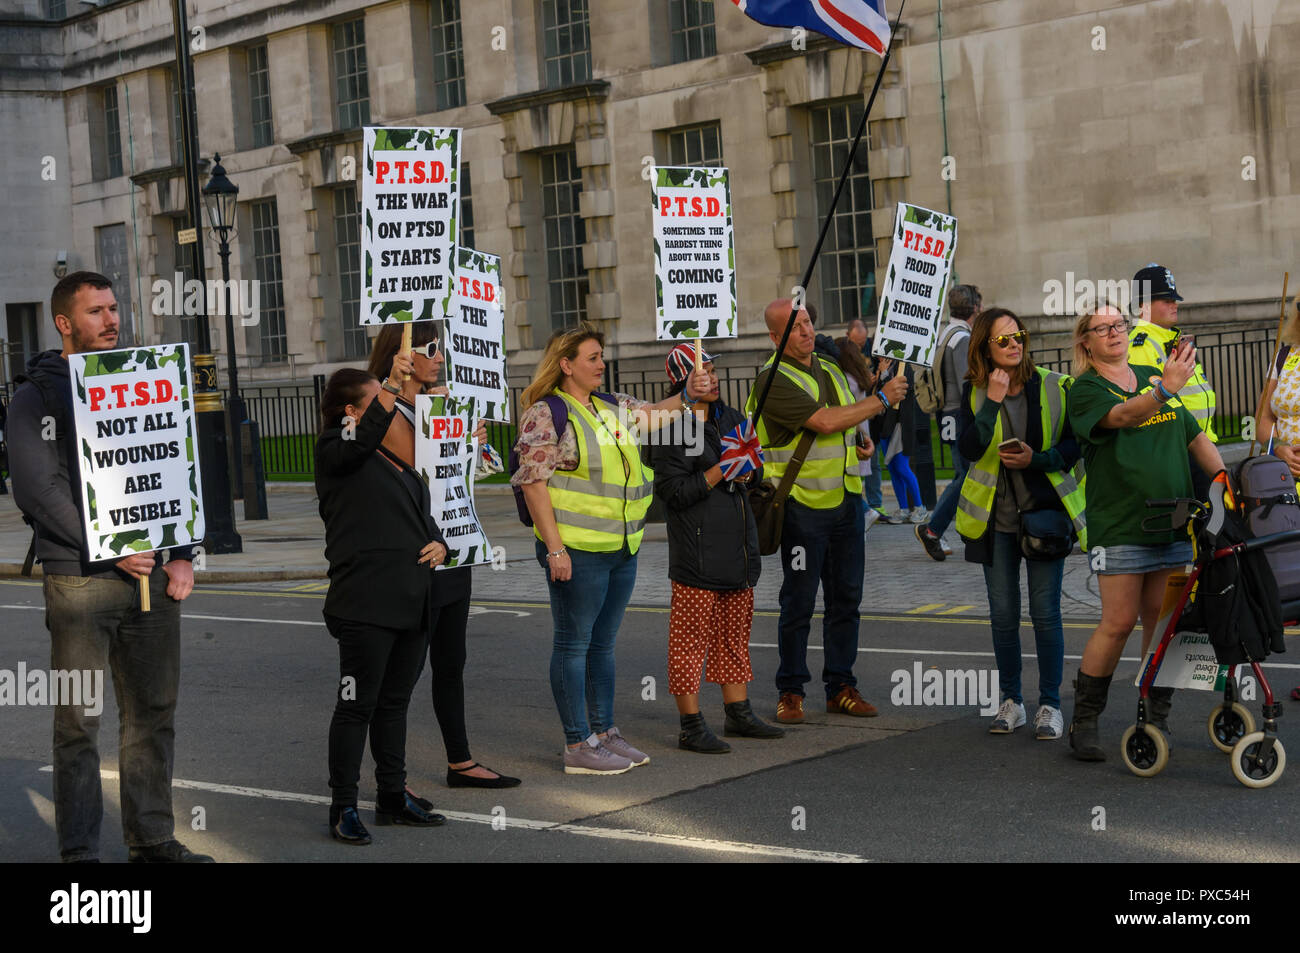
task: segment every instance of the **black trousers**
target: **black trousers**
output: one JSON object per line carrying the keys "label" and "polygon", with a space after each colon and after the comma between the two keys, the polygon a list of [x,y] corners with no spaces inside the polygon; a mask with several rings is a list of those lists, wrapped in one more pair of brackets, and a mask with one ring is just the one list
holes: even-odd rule
{"label": "black trousers", "polygon": [[429,660],[432,679],[432,702],[442,735],[448,762],[454,764],[472,760],[467,739],[463,674],[466,661],[466,632],[470,601],[468,594],[463,600],[430,609]]}
{"label": "black trousers", "polygon": [[422,671],[428,634],[423,628],[404,631],[325,616],[328,631],[338,640],[340,656],[340,678],[337,700],[329,732],[329,781],[334,807],[356,806],[359,780],[367,733],[375,763],[376,784],[379,795],[403,793],[406,781],[405,762],[406,720],[411,695]]}
{"label": "black trousers", "polygon": [[922,502],[926,509],[933,510],[937,501],[937,492],[931,433],[931,416],[923,413],[917,408],[914,416],[916,427],[914,450],[909,458],[910,467],[918,482]]}

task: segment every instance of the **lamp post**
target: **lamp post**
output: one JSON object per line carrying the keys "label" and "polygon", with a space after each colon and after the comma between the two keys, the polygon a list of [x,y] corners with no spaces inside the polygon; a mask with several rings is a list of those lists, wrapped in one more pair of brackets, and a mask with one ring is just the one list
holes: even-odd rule
{"label": "lamp post", "polygon": [[[256,424],[248,421],[239,388],[236,345],[231,301],[230,260],[230,236],[234,228],[239,188],[227,176],[219,154],[215,154],[209,181],[202,189],[210,226],[218,241],[218,253],[221,260],[229,395],[227,403],[234,467],[233,494],[245,501],[245,519],[266,518],[265,488],[260,466],[260,451]],[[253,486],[245,485],[243,442],[246,435],[254,464],[250,475]]]}

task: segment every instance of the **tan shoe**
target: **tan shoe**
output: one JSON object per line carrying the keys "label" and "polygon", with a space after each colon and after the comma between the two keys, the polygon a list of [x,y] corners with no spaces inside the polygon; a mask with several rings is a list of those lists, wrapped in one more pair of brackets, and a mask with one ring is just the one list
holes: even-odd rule
{"label": "tan shoe", "polygon": [[878,715],[878,710],[863,698],[855,687],[845,686],[827,702],[827,712],[840,713],[861,717],[874,717]]}
{"label": "tan shoe", "polygon": [[803,697],[790,691],[781,695],[778,703],[776,717],[778,722],[789,724],[803,723],[804,719],[803,702]]}

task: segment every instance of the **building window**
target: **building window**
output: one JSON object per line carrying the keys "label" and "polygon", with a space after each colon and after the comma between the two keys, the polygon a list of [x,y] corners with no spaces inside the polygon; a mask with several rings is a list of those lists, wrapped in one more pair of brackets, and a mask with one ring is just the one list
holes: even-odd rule
{"label": "building window", "polygon": [[360,323],[360,297],[361,291],[359,213],[355,186],[349,185],[334,189],[334,227],[340,291],[340,313],[344,358],[365,358],[369,350],[369,342],[365,329]]}
{"label": "building window", "polygon": [[464,63],[459,0],[433,0],[432,19],[432,40],[434,63],[436,110],[442,110],[464,105],[466,100]]}
{"label": "building window", "polygon": [[287,340],[283,293],[277,206],[275,198],[251,203],[250,210],[253,226],[254,256],[260,295],[260,311],[261,359],[268,364],[287,361]]}
{"label": "building window", "polygon": [[[822,325],[831,326],[873,313],[876,309],[875,258],[871,224],[872,193],[867,164],[867,141],[865,136],[858,149],[819,259],[819,274],[822,299]],[[812,108],[810,118],[814,186],[819,221],[824,221],[864,108],[860,99]]]}
{"label": "building window", "polygon": [[184,160],[184,139],[181,112],[181,106],[180,83],[178,79],[178,71],[176,67],[171,67],[168,71],[168,79],[170,106],[171,147],[173,164],[182,164]]}
{"label": "building window", "polygon": [[271,101],[269,87],[269,71],[267,63],[267,46],[264,44],[248,48],[247,57],[249,77],[250,109],[252,140],[253,148],[264,147],[273,144],[273,131],[271,113]]}
{"label": "building window", "polygon": [[46,17],[50,19],[62,19],[66,17],[66,0],[45,0]]}
{"label": "building window", "polygon": [[102,110],[104,125],[104,149],[106,177],[111,178],[123,175],[122,145],[117,91],[115,85],[102,87]]}
{"label": "building window", "polygon": [[587,81],[591,78],[588,0],[543,0],[543,52],[546,85],[552,87]]}
{"label": "building window", "polygon": [[720,124],[715,122],[672,130],[667,133],[670,166],[719,167],[723,166],[720,128]]}
{"label": "building window", "polygon": [[365,44],[364,19],[358,19],[334,25],[333,40],[338,122],[340,129],[348,129],[368,125],[370,121],[368,83]]}
{"label": "building window", "polygon": [[548,304],[552,330],[575,325],[586,318],[586,298],[589,286],[580,246],[586,241],[584,221],[579,214],[579,197],[582,190],[581,175],[576,162],[576,152],[571,149],[542,154],[541,159],[541,173],[545,238],[548,278]]}
{"label": "building window", "polygon": [[713,0],[670,0],[670,26],[672,53],[672,61],[676,63],[716,55],[716,43]]}
{"label": "building window", "polygon": [[462,163],[460,167],[460,221],[458,227],[457,243],[468,248],[475,248],[474,239],[474,222],[472,192],[472,182],[468,163]]}

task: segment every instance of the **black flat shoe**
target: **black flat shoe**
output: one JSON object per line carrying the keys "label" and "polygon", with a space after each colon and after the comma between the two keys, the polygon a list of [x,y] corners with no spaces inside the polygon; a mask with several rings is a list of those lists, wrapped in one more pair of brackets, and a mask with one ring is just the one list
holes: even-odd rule
{"label": "black flat shoe", "polygon": [[381,802],[377,802],[375,812],[375,821],[379,826],[398,825],[425,827],[440,826],[446,823],[446,817],[440,814],[424,810],[411,795],[403,792],[401,796],[403,804],[399,807]]}
{"label": "black flat shoe", "polygon": [[174,839],[160,844],[147,847],[129,847],[128,862],[133,863],[215,863],[212,857],[193,852]]}
{"label": "black flat shoe", "polygon": [[337,811],[332,807],[330,821],[331,837],[344,843],[361,846],[371,844],[371,837],[361,821],[356,806],[349,806]]}
{"label": "black flat shoe", "polygon": [[405,789],[406,795],[423,810],[427,812],[432,812],[433,806],[431,801],[417,795],[407,786]]}
{"label": "black flat shoe", "polygon": [[477,767],[484,767],[475,762],[464,768],[458,769],[448,768],[447,775],[447,783],[449,787],[491,788],[496,789],[517,787],[522,783],[520,779],[499,774],[494,778],[485,778],[464,774]]}

